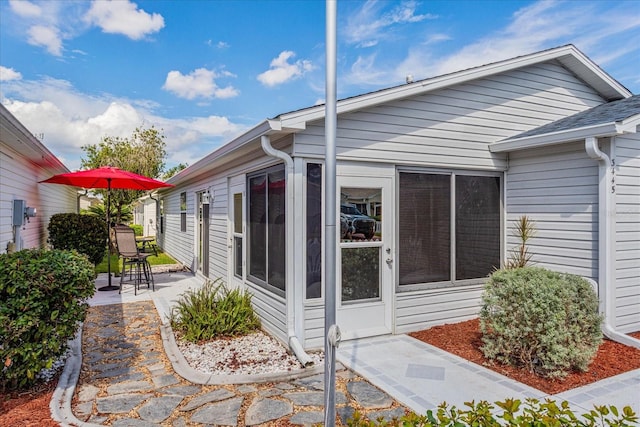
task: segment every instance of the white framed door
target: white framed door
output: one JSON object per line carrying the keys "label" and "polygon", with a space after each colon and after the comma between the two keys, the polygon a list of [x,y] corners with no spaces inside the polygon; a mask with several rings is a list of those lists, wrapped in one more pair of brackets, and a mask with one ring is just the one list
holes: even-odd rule
{"label": "white framed door", "polygon": [[336,223],[339,235],[337,257],[338,277],[336,295],[337,304],[336,317],[344,340],[392,333],[392,311],[394,254],[392,217],[393,213],[392,177],[352,177],[337,176],[337,194],[340,211],[339,217]]}
{"label": "white framed door", "polygon": [[227,283],[231,289],[242,287],[244,283],[245,274],[246,258],[245,217],[246,189],[244,176],[229,180],[228,203],[228,278]]}

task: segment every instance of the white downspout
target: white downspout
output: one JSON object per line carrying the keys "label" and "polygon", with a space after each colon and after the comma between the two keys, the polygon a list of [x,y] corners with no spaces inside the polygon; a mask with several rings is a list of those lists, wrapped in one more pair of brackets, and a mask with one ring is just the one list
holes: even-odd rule
{"label": "white downspout", "polygon": [[585,141],[585,149],[588,155],[599,162],[598,237],[598,263],[599,276],[597,285],[600,302],[600,311],[604,318],[602,329],[605,336],[614,341],[640,349],[640,340],[615,330],[613,323],[615,311],[615,263],[614,254],[615,248],[612,244],[615,216],[615,207],[614,194],[609,184],[611,180],[611,159],[599,149],[597,137],[587,137]]}
{"label": "white downspout", "polygon": [[303,366],[306,367],[313,365],[313,361],[310,356],[306,353],[297,336],[295,328],[295,311],[296,309],[294,301],[295,293],[295,283],[294,276],[295,268],[293,260],[295,251],[294,250],[295,223],[294,218],[295,211],[294,208],[294,166],[293,159],[286,153],[275,149],[271,144],[269,136],[263,135],[261,138],[261,144],[264,151],[267,155],[283,160],[285,162],[287,170],[287,176],[286,187],[287,191],[286,208],[286,266],[287,270],[286,275],[287,279],[285,293],[286,297],[287,327],[288,343],[290,348]]}

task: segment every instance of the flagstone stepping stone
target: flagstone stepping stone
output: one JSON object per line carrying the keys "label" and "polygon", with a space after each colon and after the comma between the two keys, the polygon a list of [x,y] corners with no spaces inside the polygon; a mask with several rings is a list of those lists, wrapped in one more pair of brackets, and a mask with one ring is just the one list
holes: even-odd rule
{"label": "flagstone stepping stone", "polygon": [[147,381],[126,381],[112,385],[107,388],[107,393],[110,395],[143,391],[148,391],[153,388],[152,384]]}
{"label": "flagstone stepping stone", "polygon": [[240,409],[244,398],[242,397],[238,397],[215,403],[211,403],[197,410],[190,418],[190,422],[207,424],[236,426]]}
{"label": "flagstone stepping stone", "polygon": [[181,409],[183,412],[190,411],[204,405],[208,403],[224,400],[235,396],[235,394],[226,389],[218,389],[205,394],[194,398]]}
{"label": "flagstone stepping stone", "polygon": [[150,399],[137,411],[141,418],[144,420],[156,423],[160,423],[170,416],[178,405],[179,405],[183,398],[182,396],[164,396],[162,397],[154,398]]}
{"label": "flagstone stepping stone", "polygon": [[159,425],[155,423],[143,420],[130,418],[123,418],[118,420],[117,420],[112,423],[112,427],[159,427]]}
{"label": "flagstone stepping stone", "polygon": [[86,402],[94,399],[97,395],[99,391],[99,388],[89,384],[82,385],[78,392],[78,400],[82,402]]}
{"label": "flagstone stepping stone", "polygon": [[372,411],[367,414],[367,418],[372,421],[376,421],[378,418],[382,417],[384,421],[390,422],[394,418],[398,419],[405,415],[405,410],[401,407],[397,407],[397,408],[386,410]]}
{"label": "flagstone stepping stone", "polygon": [[299,379],[295,383],[298,385],[311,389],[320,390],[324,390],[324,373],[315,375]]}
{"label": "flagstone stepping stone", "polygon": [[187,385],[185,386],[178,386],[168,387],[158,391],[162,393],[162,394],[167,395],[175,395],[184,397],[197,394],[201,391],[201,387],[193,385]]}
{"label": "flagstone stepping stone", "polygon": [[[282,396],[292,401],[294,405],[299,406],[324,406],[324,392],[295,392],[291,393],[287,393]],[[347,399],[343,392],[335,392],[335,404],[343,404],[347,403]]]}
{"label": "flagstone stepping stone", "polygon": [[342,424],[346,425],[348,419],[352,418],[355,412],[354,408],[350,406],[343,406],[345,407],[340,407],[336,408],[336,413],[339,417],[342,423]]}
{"label": "flagstone stepping stone", "polygon": [[263,424],[264,423],[281,418],[293,413],[293,405],[288,401],[267,398],[254,401],[247,410],[245,417],[245,423],[247,426]]}
{"label": "flagstone stepping stone", "polygon": [[151,394],[123,394],[119,395],[97,398],[96,403],[97,411],[102,414],[121,413],[127,413],[151,396]]}
{"label": "flagstone stepping stone", "polygon": [[382,409],[389,408],[393,403],[393,399],[385,393],[381,391],[367,382],[363,381],[349,381],[347,384],[347,390],[356,401],[365,409]]}
{"label": "flagstone stepping stone", "polygon": [[172,385],[174,385],[180,382],[175,376],[170,374],[166,374],[166,375],[155,376],[152,378],[153,384],[154,384],[156,388],[160,388]]}
{"label": "flagstone stepping stone", "polygon": [[309,411],[307,412],[300,412],[292,416],[289,421],[292,424],[307,426],[312,426],[324,423],[324,412],[318,411]]}

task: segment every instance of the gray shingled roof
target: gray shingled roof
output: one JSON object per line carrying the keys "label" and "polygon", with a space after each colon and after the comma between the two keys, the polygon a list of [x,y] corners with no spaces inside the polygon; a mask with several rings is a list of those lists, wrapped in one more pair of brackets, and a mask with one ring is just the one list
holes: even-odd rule
{"label": "gray shingled roof", "polygon": [[515,139],[571,130],[591,126],[622,121],[632,116],[640,114],[640,95],[633,95],[631,97],[603,104],[576,114],[514,136],[505,140]]}

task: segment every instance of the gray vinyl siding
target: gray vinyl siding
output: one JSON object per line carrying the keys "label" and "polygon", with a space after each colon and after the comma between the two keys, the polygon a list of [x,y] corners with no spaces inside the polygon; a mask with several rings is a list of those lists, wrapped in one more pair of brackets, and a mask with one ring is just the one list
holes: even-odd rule
{"label": "gray vinyl siding", "polygon": [[37,212],[36,217],[30,219],[20,230],[20,237],[23,243],[22,248],[41,248],[47,246],[48,233],[47,229],[51,216],[57,213],[77,212],[77,188],[63,185],[47,184],[39,184],[38,182],[59,173],[67,172],[67,170],[39,166],[31,162],[23,156],[1,143],[0,145],[0,253],[6,253],[8,242],[13,241],[13,229],[12,225],[13,209],[13,200],[25,200],[27,206],[36,208]]}
{"label": "gray vinyl siding", "polygon": [[406,333],[444,324],[459,322],[477,317],[481,306],[482,284],[470,285],[399,293],[395,294],[396,306],[395,333]]}
{"label": "gray vinyl siding", "polygon": [[543,266],[554,270],[576,274],[597,280],[598,276],[598,163],[587,156],[582,141],[548,148],[541,148],[511,153],[506,179],[507,235],[507,258],[511,249],[518,246],[520,241],[514,234],[514,224],[521,216],[525,215],[535,222],[536,236],[528,243],[529,250],[533,255],[533,264]]}
{"label": "gray vinyl siding", "polygon": [[[159,239],[161,248],[179,262],[194,271],[194,254],[193,241],[194,223],[193,219],[194,211],[194,194],[186,189],[180,188],[162,195],[164,215],[164,232]],[[181,232],[181,222],[180,193],[186,192],[187,200],[187,211],[186,232]]]}
{"label": "gray vinyl siding", "polygon": [[640,330],[640,314],[637,309],[640,305],[640,134],[616,137],[615,141],[616,175],[616,252],[616,313],[615,326],[622,332],[631,332]]}
{"label": "gray vinyl siding", "polygon": [[[492,143],[600,104],[602,100],[598,95],[558,64],[551,62],[482,79],[425,94],[380,105],[339,116],[337,126],[336,152],[339,159],[381,162],[393,162],[399,165],[421,165],[452,168],[503,170],[507,167],[505,154],[491,154],[486,146]],[[324,123],[321,121],[310,125],[295,136],[295,155],[318,157],[324,156]]]}
{"label": "gray vinyl siding", "polygon": [[306,305],[305,304],[304,317],[304,327],[305,333],[303,346],[307,350],[323,349],[324,345],[324,303],[311,303]]}

